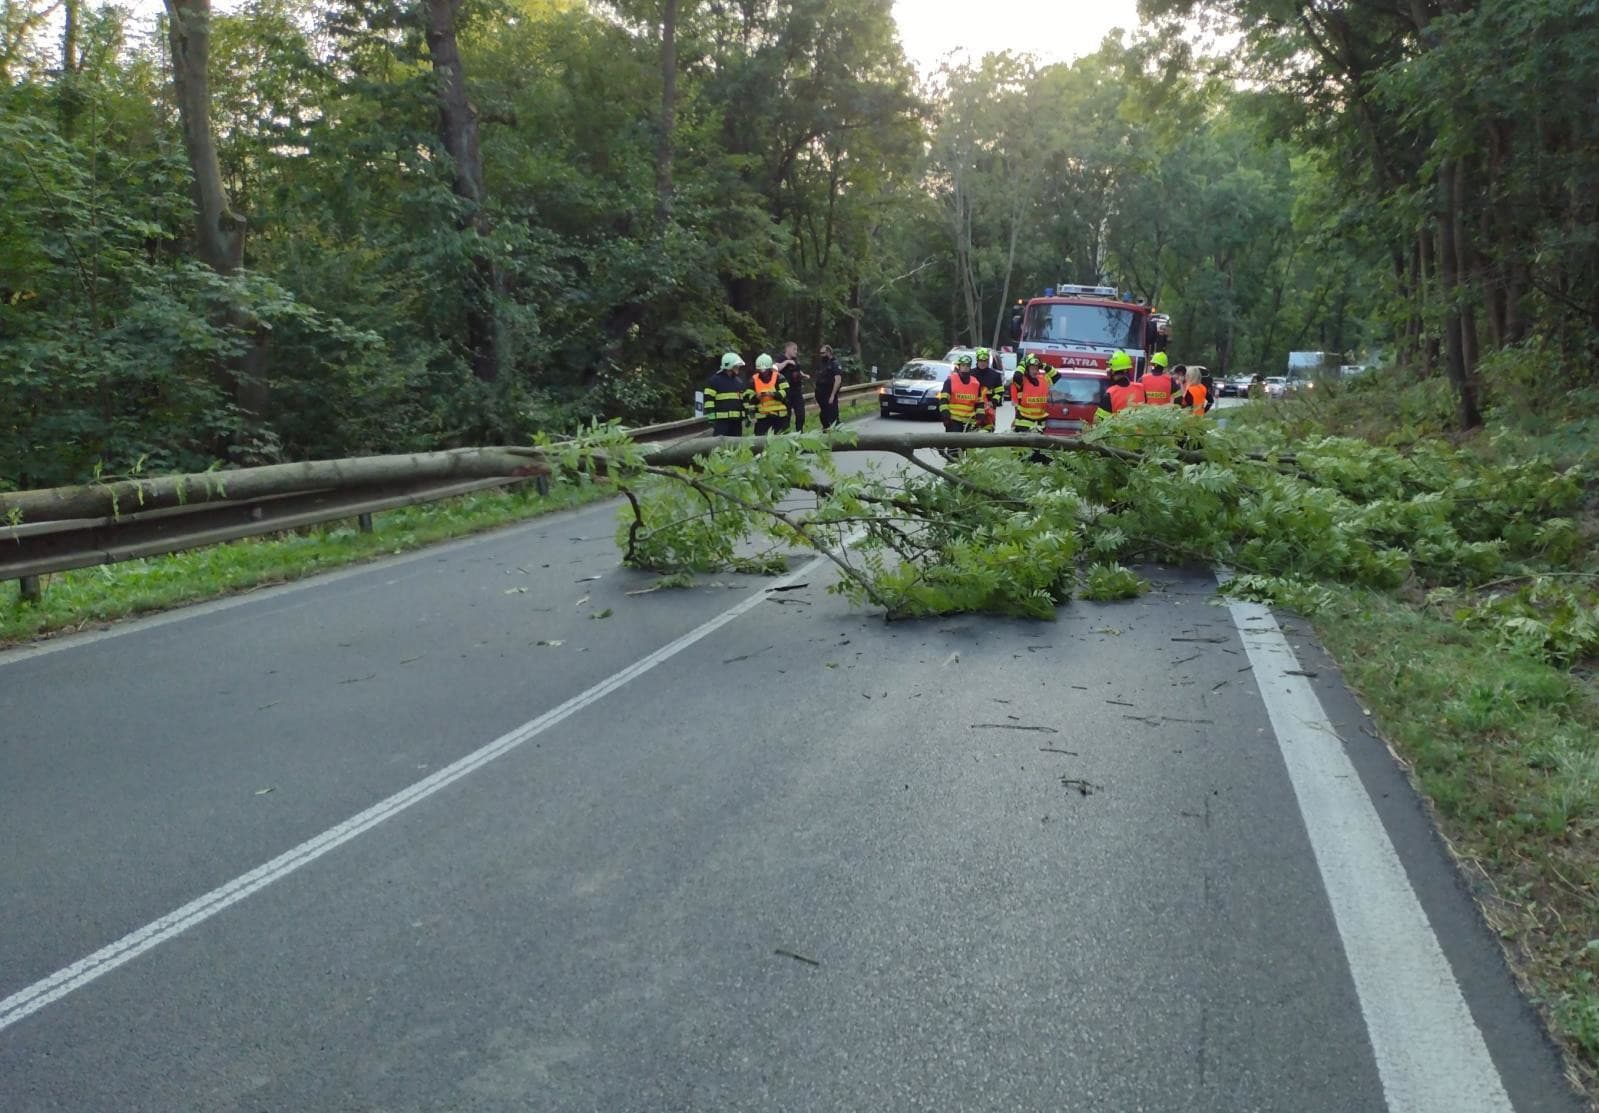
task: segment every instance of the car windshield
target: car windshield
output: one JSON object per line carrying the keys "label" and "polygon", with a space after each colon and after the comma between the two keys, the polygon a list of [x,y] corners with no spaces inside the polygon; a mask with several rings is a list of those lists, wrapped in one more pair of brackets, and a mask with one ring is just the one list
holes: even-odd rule
{"label": "car windshield", "polygon": [[1102,388],[1102,379],[1067,375],[1057,378],[1051,389],[1050,397],[1051,401],[1060,404],[1070,403],[1077,404],[1094,403],[1098,401]]}
{"label": "car windshield", "polygon": [[1045,303],[1029,306],[1022,329],[1022,340],[1062,343],[1073,342],[1092,346],[1142,349],[1142,315],[1130,309],[1084,304]]}
{"label": "car windshield", "polygon": [[930,364],[912,361],[904,365],[896,375],[896,378],[904,380],[933,381],[940,381],[944,376],[942,372]]}

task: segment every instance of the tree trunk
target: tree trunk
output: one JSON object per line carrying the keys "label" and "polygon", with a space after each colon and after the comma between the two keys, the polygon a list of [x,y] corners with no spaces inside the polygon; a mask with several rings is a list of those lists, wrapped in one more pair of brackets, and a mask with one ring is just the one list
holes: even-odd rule
{"label": "tree trunk", "polygon": [[1008,310],[1009,296],[1020,223],[1019,202],[1013,208],[1006,267],[990,346],[997,349],[1000,345],[1001,331]]}
{"label": "tree trunk", "polygon": [[[486,191],[477,114],[468,97],[465,74],[457,43],[456,22],[461,0],[426,0],[426,37],[431,65],[435,76],[441,141],[453,164],[452,192],[466,203],[460,230],[480,238],[491,231],[485,207]],[[466,319],[468,356],[475,377],[487,383],[497,380],[501,363],[500,340],[495,304],[500,293],[501,277],[489,254],[479,245],[472,253],[473,288],[466,293]]]}
{"label": "tree trunk", "polygon": [[70,139],[73,135],[81,106],[77,78],[79,63],[78,37],[80,0],[65,0],[63,7],[62,52],[60,78],[57,85],[62,136]]}
{"label": "tree trunk", "polygon": [[863,358],[860,341],[862,308],[861,291],[861,282],[858,275],[852,281],[849,302],[849,346],[858,361]]}
{"label": "tree trunk", "polygon": [[535,449],[490,447],[276,465],[0,494],[0,520],[9,520],[13,514],[23,523],[101,518],[203,503],[254,499],[338,488],[348,489],[411,480],[491,478],[505,476],[549,474],[550,470]]}
{"label": "tree trunk", "polygon": [[1439,233],[1440,283],[1446,306],[1444,340],[1446,372],[1456,394],[1458,420],[1463,431],[1478,428],[1483,424],[1466,350],[1466,324],[1461,311],[1459,240],[1457,233],[1459,205],[1457,167],[1455,159],[1445,158],[1438,169],[1442,208],[1438,228]]}
{"label": "tree trunk", "polygon": [[[233,275],[243,266],[246,220],[232,209],[222,177],[209,115],[209,42],[210,0],[166,0],[174,88],[191,172],[196,214],[196,252],[201,261],[221,276]],[[231,312],[226,323],[251,335],[245,353],[221,368],[234,403],[249,415],[263,416],[268,398],[263,374],[265,353],[263,331],[257,323]]]}
{"label": "tree trunk", "polygon": [[673,172],[676,84],[677,70],[675,40],[678,0],[663,0],[660,29],[662,82],[662,96],[656,162],[656,223],[663,230],[671,218],[673,203]]}

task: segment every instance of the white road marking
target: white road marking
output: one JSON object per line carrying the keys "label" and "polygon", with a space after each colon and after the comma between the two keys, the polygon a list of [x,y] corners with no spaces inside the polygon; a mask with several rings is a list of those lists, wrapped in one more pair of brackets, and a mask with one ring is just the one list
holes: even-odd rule
{"label": "white road marking", "polygon": [[1292,674],[1302,668],[1267,606],[1233,601],[1228,605],[1246,650],[1292,783],[1348,961],[1389,1110],[1399,1113],[1511,1113],[1512,1107],[1501,1079],[1428,920],[1370,798],[1306,677]]}
{"label": "white road marking", "polygon": [[757,591],[701,625],[563,703],[354,816],[97,951],[0,1001],[0,1032],[299,869],[516,748],[644,674],[761,604],[771,591],[799,581],[821,568],[828,560],[820,556]]}

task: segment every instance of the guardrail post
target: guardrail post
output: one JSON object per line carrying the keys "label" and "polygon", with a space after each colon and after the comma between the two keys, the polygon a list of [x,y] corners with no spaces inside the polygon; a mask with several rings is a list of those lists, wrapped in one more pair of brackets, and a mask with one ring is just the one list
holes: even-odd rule
{"label": "guardrail post", "polygon": [[19,581],[19,600],[24,603],[36,603],[42,600],[42,584],[39,576],[24,576]]}
{"label": "guardrail post", "polygon": [[374,528],[373,517],[371,513],[360,513],[357,519],[359,532],[364,533],[372,533]]}

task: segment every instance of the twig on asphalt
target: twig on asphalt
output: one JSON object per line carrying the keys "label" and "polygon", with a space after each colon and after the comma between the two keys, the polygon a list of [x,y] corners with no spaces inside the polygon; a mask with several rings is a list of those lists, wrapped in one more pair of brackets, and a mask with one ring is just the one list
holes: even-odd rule
{"label": "twig on asphalt", "polygon": [[1053,753],[1071,756],[1081,756],[1076,752],[1062,749],[1046,747],[1040,747],[1039,752]]}
{"label": "twig on asphalt", "polygon": [[821,962],[783,948],[774,949],[774,954],[781,956],[790,958],[813,967],[821,967]]}
{"label": "twig on asphalt", "polygon": [[1006,729],[1041,732],[1056,734],[1061,733],[1055,728],[1042,726],[1007,723],[979,723],[971,725],[970,729]]}

